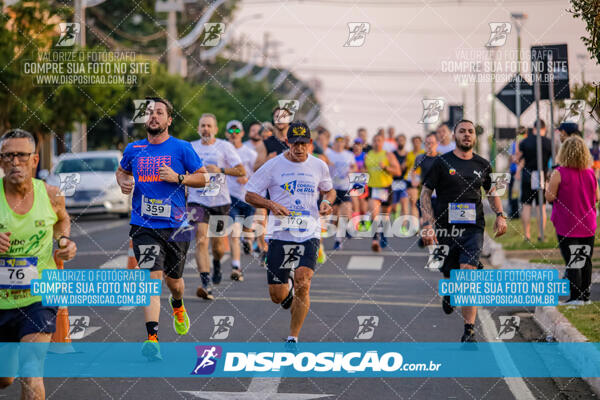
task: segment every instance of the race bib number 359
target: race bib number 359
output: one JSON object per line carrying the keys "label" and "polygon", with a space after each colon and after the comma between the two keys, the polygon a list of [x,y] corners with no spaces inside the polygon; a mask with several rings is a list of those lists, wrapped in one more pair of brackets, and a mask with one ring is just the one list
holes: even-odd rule
{"label": "race bib number 359", "polygon": [[147,198],[142,195],[141,214],[149,217],[160,218],[170,218],[171,212],[171,205],[167,203],[167,200],[163,200]]}
{"label": "race bib number 359", "polygon": [[38,279],[37,261],[37,257],[0,257],[0,288],[7,289],[29,289],[31,284],[31,279]]}

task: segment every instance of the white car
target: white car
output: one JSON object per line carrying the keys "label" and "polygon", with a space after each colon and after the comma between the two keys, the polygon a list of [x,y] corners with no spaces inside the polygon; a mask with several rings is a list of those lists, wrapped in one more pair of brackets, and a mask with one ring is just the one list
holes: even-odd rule
{"label": "white car", "polygon": [[104,213],[117,214],[124,218],[130,215],[131,209],[131,195],[123,195],[116,181],[115,174],[122,156],[121,151],[92,151],[76,153],[65,153],[59,156],[55,166],[50,174],[46,171],[40,171],[40,177],[50,184],[60,187],[65,196],[66,210],[71,214],[93,214]]}

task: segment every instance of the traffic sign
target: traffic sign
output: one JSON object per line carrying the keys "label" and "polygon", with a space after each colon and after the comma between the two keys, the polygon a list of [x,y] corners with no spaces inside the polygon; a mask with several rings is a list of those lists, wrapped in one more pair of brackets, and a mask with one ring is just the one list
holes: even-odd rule
{"label": "traffic sign", "polygon": [[521,75],[517,74],[511,78],[505,87],[501,89],[496,96],[513,114],[517,115],[516,106],[516,82],[518,78],[520,83],[521,114],[523,114],[528,107],[534,102],[534,95],[533,86],[523,79]]}
{"label": "traffic sign", "polygon": [[[552,77],[550,72],[553,70],[554,88],[554,99],[565,99],[570,98],[568,60],[567,44],[560,44],[556,45],[531,46],[532,81],[535,81],[535,73],[540,72],[540,99],[549,99],[549,85]],[[552,59],[553,68],[548,68],[549,64],[549,58]]]}

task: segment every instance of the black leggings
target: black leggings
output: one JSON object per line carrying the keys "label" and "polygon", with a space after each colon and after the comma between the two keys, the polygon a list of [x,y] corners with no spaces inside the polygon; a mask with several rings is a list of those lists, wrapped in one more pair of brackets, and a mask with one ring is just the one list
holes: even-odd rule
{"label": "black leggings", "polygon": [[594,236],[582,238],[570,237],[561,236],[557,234],[560,251],[567,266],[571,260],[571,252],[570,245],[586,245],[590,246],[590,252],[589,256],[585,256],[585,263],[583,268],[571,268],[567,267],[566,271],[566,275],[570,282],[570,296],[569,300],[577,300],[588,301],[590,298],[590,290],[592,274],[592,259],[594,244]]}

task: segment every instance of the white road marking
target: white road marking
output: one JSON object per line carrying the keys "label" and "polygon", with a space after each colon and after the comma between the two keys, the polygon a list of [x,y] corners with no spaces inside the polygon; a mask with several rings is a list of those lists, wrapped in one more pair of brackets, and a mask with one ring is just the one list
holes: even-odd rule
{"label": "white road marking", "polygon": [[273,400],[307,400],[333,396],[332,394],[311,394],[289,393],[277,393],[278,386],[281,382],[281,378],[277,377],[275,378],[252,378],[249,386],[246,392],[222,392],[200,391],[178,391],[181,393],[186,393],[198,398],[209,400],[254,400],[258,399]]}
{"label": "white road marking", "polygon": [[127,265],[127,261],[128,257],[127,255],[122,255],[114,258],[110,260],[99,266],[99,268],[104,269],[125,269]]}
{"label": "white road marking", "polygon": [[352,256],[349,261],[347,267],[348,270],[381,270],[384,262],[384,257],[380,256]]}
{"label": "white road marking", "polygon": [[[427,251],[417,252],[389,251],[384,251],[375,254],[382,257],[427,257],[428,255]],[[354,256],[362,256],[371,252],[371,250],[341,250],[329,251],[328,249],[327,254],[329,256],[334,256],[338,255],[347,256],[347,255]]]}
{"label": "white road marking", "polygon": [[[477,314],[481,322],[482,330],[485,338],[487,342],[502,342],[502,340],[497,339],[498,333],[493,319],[489,311],[480,307]],[[535,396],[532,393],[525,382],[521,377],[505,377],[504,379],[506,383],[516,399],[523,400],[535,400]],[[505,347],[499,347],[495,352],[495,357],[497,362],[501,362],[500,367],[502,371],[504,368],[513,370],[516,368],[513,361]]]}

